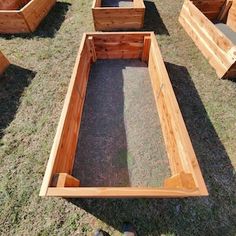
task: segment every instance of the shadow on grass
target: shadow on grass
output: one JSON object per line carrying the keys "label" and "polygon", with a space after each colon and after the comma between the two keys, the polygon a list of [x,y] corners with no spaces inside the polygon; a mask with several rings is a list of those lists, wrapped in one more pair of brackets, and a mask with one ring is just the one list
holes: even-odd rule
{"label": "shadow on grass", "polygon": [[139,235],[159,235],[163,234],[180,235],[221,235],[234,236],[236,231],[234,213],[236,184],[233,167],[224,147],[221,142],[209,118],[202,102],[191,78],[186,68],[181,66],[166,63],[167,69],[188,130],[209,192],[209,197],[202,197],[179,199],[70,199],[71,202],[81,208],[82,208],[121,232],[122,222],[127,221],[132,222],[136,227]]}
{"label": "shadow on grass", "polygon": [[145,11],[144,26],[143,31],[154,31],[155,34],[164,35],[169,35],[168,29],[166,27],[154,3],[150,1],[144,1],[145,7],[146,7]]}
{"label": "shadow on grass", "polygon": [[0,140],[4,134],[4,130],[10,123],[14,118],[16,112],[20,103],[20,98],[25,89],[30,83],[35,76],[36,74],[35,72],[25,69],[15,65],[10,65],[1,78],[0,76]]}
{"label": "shadow on grass", "polygon": [[44,38],[53,38],[57,32],[60,28],[65,19],[67,11],[69,10],[70,3],[60,2],[56,2],[56,3],[45,18],[43,20],[38,27],[35,32],[26,34],[0,34],[0,37],[2,37],[6,39],[10,39],[14,37],[29,38],[39,37]]}

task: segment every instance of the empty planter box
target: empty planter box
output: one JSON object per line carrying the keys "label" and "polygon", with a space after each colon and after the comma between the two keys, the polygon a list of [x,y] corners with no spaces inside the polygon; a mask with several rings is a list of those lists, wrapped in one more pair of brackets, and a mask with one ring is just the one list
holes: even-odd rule
{"label": "empty planter box", "polygon": [[87,197],[175,197],[200,196],[208,194],[198,163],[167,72],[154,33],[150,32],[125,32],[121,33],[88,33],[84,34],[69,86],[60,120],[40,192],[40,196]]}
{"label": "empty planter box", "polygon": [[93,17],[95,30],[98,31],[108,31],[134,29],[142,29],[144,22],[145,6],[142,0],[104,0],[94,0],[92,8]]}
{"label": "empty planter box", "polygon": [[3,74],[6,69],[9,65],[10,64],[6,57],[5,57],[1,51],[0,52],[0,75]]}
{"label": "empty planter box", "polygon": [[56,0],[18,0],[10,1],[0,0],[0,33],[25,33],[34,32],[40,23],[48,13],[54,4],[55,4]]}
{"label": "empty planter box", "polygon": [[236,78],[236,1],[209,0],[202,1],[196,0],[191,1],[187,0],[184,3],[182,10],[180,14],[179,20],[185,30],[189,35],[206,58],[216,71],[217,75],[221,78]]}

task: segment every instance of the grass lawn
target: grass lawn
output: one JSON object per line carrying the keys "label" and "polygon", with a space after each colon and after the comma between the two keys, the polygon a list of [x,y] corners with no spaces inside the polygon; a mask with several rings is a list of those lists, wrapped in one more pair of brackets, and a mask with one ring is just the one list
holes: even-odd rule
{"label": "grass lawn", "polygon": [[108,199],[78,199],[42,198],[38,196],[44,173],[70,78],[83,32],[93,30],[91,10],[92,0],[66,0],[59,1],[35,33],[31,35],[0,36],[0,48],[14,65],[9,68],[0,83],[0,235],[91,235],[95,228],[100,227],[107,231],[112,235],[120,235],[122,221],[130,221],[134,223],[140,235],[236,235],[236,181],[235,177],[236,155],[236,82],[227,80],[219,80],[214,71],[178,23],[178,17],[183,1],[179,0],[160,0],[146,1],[147,14],[145,21],[145,30],[151,30],[155,31],[182,112],[206,183],[209,191],[210,197],[182,199]]}

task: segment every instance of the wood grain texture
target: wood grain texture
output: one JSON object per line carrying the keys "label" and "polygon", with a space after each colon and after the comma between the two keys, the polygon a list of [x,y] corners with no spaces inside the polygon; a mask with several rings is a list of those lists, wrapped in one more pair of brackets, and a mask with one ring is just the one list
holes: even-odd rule
{"label": "wood grain texture", "polygon": [[6,69],[10,64],[10,63],[6,57],[5,57],[1,51],[0,52],[0,75],[3,74]]}
{"label": "wood grain texture", "polygon": [[[69,86],[59,124],[41,188],[40,196],[84,197],[173,197],[204,196],[208,194],[191,142],[186,128],[170,81],[154,33],[146,32],[118,32],[116,33],[88,33],[84,34],[79,52]],[[75,156],[76,146],[79,136],[79,132],[82,113],[88,78],[91,64],[94,60],[94,53],[97,59],[107,59],[112,58],[123,59],[138,58],[141,60],[144,55],[148,57],[148,65],[153,91],[160,120],[166,148],[173,177],[166,185],[161,188],[146,188],[124,187],[120,188],[110,187],[76,187],[72,188],[56,187],[50,187],[52,183],[52,177],[58,173],[64,173],[71,174]]]}
{"label": "wood grain texture", "polygon": [[80,181],[72,176],[66,173],[57,173],[59,174],[55,174],[52,179],[51,184],[52,187],[79,187],[80,185]]}
{"label": "wood grain texture", "polygon": [[57,188],[49,187],[48,189],[47,196],[55,197],[74,198],[181,198],[186,197],[205,196],[197,190],[193,190],[170,188],[147,188],[121,187],[101,188],[97,188],[91,187],[87,188],[85,187],[73,188],[67,187],[69,188]]}
{"label": "wood grain texture", "polygon": [[92,11],[94,23],[95,30],[98,31],[111,31],[115,30],[134,29],[141,29],[143,26],[144,22],[145,6],[142,0],[134,0],[134,4],[133,7],[101,7],[101,1],[95,0],[93,4]]}
{"label": "wood grain texture", "polygon": [[56,2],[56,0],[31,0],[31,1],[27,3],[24,7],[19,10],[0,10],[0,33],[29,33],[35,31],[38,26],[40,23],[48,13],[52,7]]}
{"label": "wood grain texture", "polygon": [[232,6],[230,7],[227,19],[227,24],[230,28],[236,32],[236,0],[233,0]]}
{"label": "wood grain texture", "polygon": [[235,57],[232,57],[230,52],[234,49],[235,45],[228,39],[226,35],[216,28],[214,24],[198,9],[191,1],[187,0],[184,3],[184,4],[180,14],[179,21],[185,30],[192,39],[196,45],[207,59],[212,66],[216,71],[218,77],[223,78],[227,78],[231,77],[235,77],[235,74],[231,73],[227,73],[235,62]]}

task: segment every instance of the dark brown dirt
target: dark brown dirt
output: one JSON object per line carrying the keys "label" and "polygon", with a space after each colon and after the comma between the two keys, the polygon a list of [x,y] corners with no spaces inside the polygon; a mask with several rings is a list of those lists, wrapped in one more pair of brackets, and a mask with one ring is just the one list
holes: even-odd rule
{"label": "dark brown dirt", "polygon": [[73,174],[80,179],[82,186],[161,186],[165,177],[169,176],[170,174],[163,138],[148,71],[146,64],[138,60],[98,60],[92,67],[88,85],[81,126],[76,160]]}

